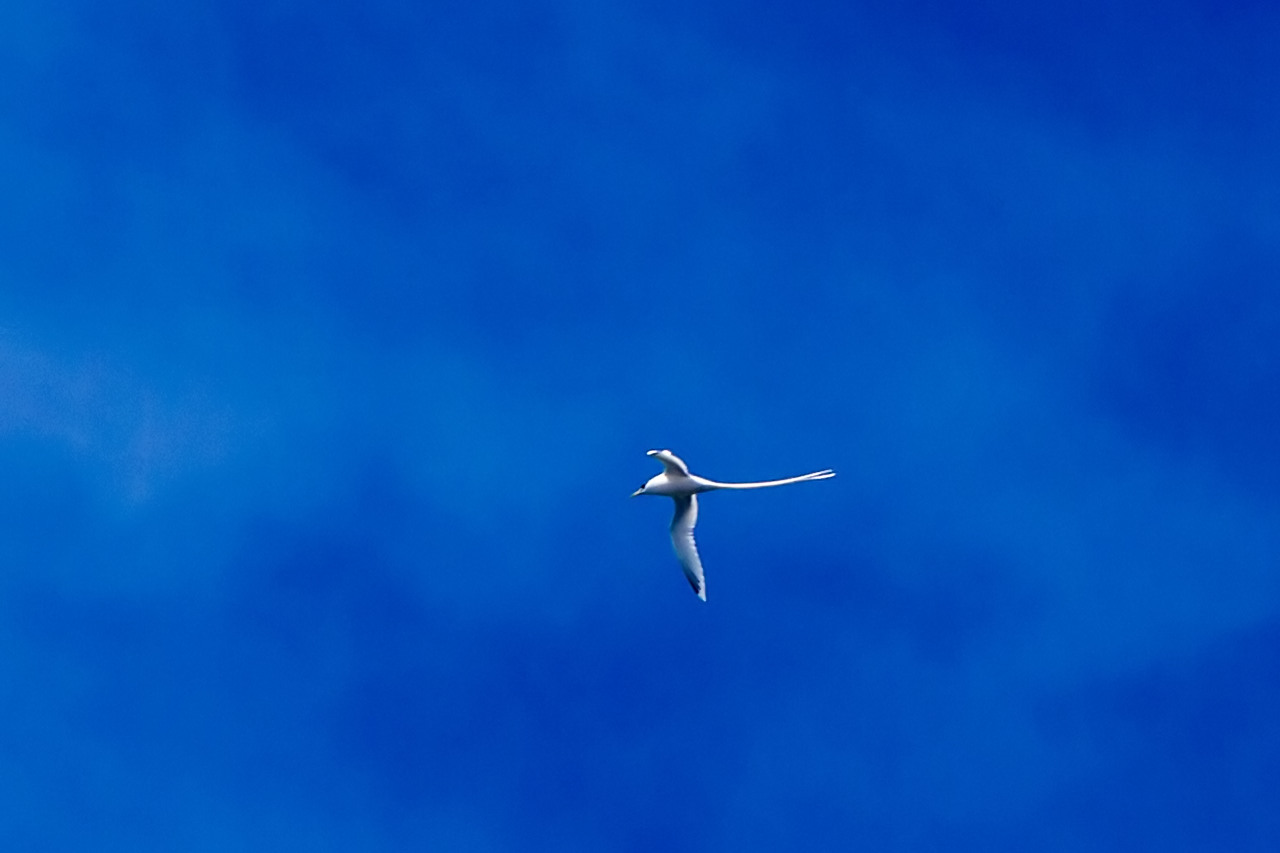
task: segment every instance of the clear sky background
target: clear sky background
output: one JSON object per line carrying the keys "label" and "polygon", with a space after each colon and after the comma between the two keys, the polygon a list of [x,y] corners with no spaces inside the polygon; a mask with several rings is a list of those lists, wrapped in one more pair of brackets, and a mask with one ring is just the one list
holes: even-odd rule
{"label": "clear sky background", "polygon": [[[1268,3],[812,3],[388,2],[16,2],[0,8],[0,843],[9,851],[1277,850],[1280,844],[1280,10]],[[710,602],[691,594],[669,548],[670,501],[626,496],[658,469],[643,451],[667,446],[713,479],[768,479],[832,466],[834,481],[704,498],[699,529]]]}

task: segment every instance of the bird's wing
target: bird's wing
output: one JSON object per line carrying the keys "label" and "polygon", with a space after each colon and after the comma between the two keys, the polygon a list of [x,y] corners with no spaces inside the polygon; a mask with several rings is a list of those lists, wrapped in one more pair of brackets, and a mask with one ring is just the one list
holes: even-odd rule
{"label": "bird's wing", "polygon": [[690,472],[685,462],[675,455],[669,450],[649,450],[646,455],[656,458],[664,466],[664,470],[669,474],[676,474],[685,476],[689,476]]}
{"label": "bird's wing", "polygon": [[706,591],[704,573],[696,547],[694,533],[698,512],[697,499],[696,495],[675,498],[675,512],[671,526],[671,536],[674,549],[685,575],[693,589],[700,599],[706,601]]}

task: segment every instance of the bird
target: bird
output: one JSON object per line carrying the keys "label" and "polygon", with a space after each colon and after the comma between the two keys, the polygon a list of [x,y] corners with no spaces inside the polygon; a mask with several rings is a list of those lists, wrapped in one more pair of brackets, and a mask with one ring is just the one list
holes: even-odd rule
{"label": "bird", "polygon": [[755,489],[835,477],[835,472],[829,469],[789,478],[761,482],[729,483],[715,481],[691,474],[686,463],[669,450],[647,450],[647,456],[653,457],[663,465],[663,472],[650,479],[630,496],[654,495],[671,497],[675,503],[675,511],[670,530],[673,547],[685,575],[694,591],[702,601],[706,602],[706,586],[704,572],[694,538],[694,529],[698,515],[698,494],[721,489]]}

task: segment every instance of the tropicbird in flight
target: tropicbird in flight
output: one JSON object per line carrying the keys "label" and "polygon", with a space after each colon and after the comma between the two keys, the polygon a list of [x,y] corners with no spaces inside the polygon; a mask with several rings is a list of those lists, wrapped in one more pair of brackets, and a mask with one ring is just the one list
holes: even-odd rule
{"label": "tropicbird in flight", "polygon": [[697,494],[720,489],[755,489],[834,477],[835,473],[829,469],[795,477],[769,481],[741,483],[728,483],[713,481],[691,474],[685,462],[668,450],[649,450],[646,455],[656,458],[664,466],[664,471],[649,480],[631,495],[658,495],[672,497],[675,503],[675,511],[670,530],[673,547],[687,579],[700,599],[706,601],[706,589],[703,568],[697,551],[693,533],[698,513]]}

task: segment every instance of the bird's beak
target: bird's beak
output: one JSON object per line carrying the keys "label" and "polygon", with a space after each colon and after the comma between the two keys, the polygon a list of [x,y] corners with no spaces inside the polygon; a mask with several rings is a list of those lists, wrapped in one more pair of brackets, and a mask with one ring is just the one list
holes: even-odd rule
{"label": "bird's beak", "polygon": [[635,497],[642,494],[643,493],[643,489],[639,489],[632,493],[630,497]]}

